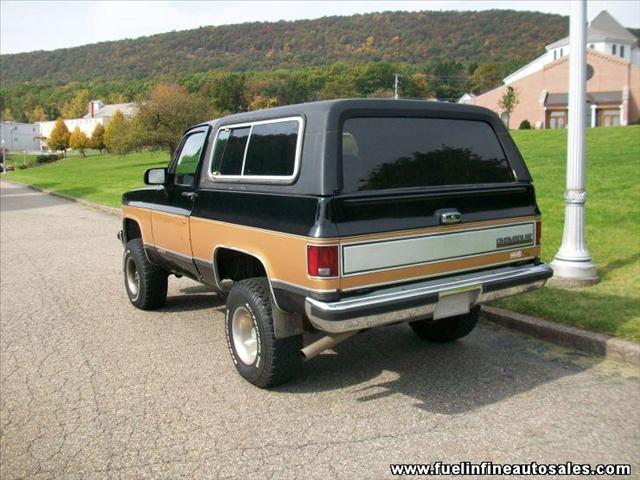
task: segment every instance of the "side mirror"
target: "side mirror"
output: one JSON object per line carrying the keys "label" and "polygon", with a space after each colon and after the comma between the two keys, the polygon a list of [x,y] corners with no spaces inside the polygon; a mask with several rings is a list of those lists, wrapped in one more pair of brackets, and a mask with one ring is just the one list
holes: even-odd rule
{"label": "side mirror", "polygon": [[145,171],[144,177],[144,183],[148,185],[162,185],[166,184],[167,174],[167,168],[152,168]]}

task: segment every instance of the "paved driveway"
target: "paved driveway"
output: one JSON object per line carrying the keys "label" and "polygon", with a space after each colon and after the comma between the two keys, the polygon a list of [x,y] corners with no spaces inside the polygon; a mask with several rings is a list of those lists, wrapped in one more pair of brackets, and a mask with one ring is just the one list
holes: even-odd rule
{"label": "paved driveway", "polygon": [[456,344],[443,346],[421,343],[405,325],[366,332],[311,361],[298,381],[272,391],[262,391],[241,380],[231,363],[224,343],[222,299],[191,281],[171,279],[169,304],[158,312],[141,312],[128,304],[120,272],[122,249],[115,236],[119,218],[23,188],[1,183],[1,322],[0,326],[1,424],[0,478],[233,478],[390,478],[388,463],[448,461],[631,463],[638,474],[640,450],[639,373],[486,325]]}

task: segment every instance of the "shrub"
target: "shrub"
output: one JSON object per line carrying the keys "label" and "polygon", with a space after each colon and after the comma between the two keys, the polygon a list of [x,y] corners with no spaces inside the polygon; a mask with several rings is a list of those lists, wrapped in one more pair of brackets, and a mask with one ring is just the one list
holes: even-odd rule
{"label": "shrub", "polygon": [[519,128],[521,130],[527,130],[532,128],[530,122],[526,119],[520,123]]}
{"label": "shrub", "polygon": [[59,160],[61,156],[57,154],[41,154],[36,157],[36,162],[40,164],[47,163]]}

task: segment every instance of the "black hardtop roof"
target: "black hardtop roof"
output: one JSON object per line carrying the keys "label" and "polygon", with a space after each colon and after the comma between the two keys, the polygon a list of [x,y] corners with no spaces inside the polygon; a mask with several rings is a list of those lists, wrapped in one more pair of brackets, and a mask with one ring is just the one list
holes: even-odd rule
{"label": "black hardtop roof", "polygon": [[[341,188],[342,175],[341,138],[341,122],[349,118],[360,117],[410,116],[483,121],[489,123],[502,142],[506,154],[520,180],[530,181],[530,177],[522,159],[507,131],[503,123],[496,114],[485,108],[469,105],[421,100],[397,99],[340,99],[313,102],[279,107],[256,111],[233,114],[201,124],[194,128],[211,127],[213,135],[220,128],[224,126],[297,116],[303,117],[305,122],[303,144],[300,161],[300,170],[296,181],[288,185],[264,184],[253,184],[216,182],[204,176],[201,181],[201,188],[256,191],[268,193],[282,193],[312,195],[331,195]],[[204,157],[210,160],[211,154]]]}
{"label": "black hardtop roof", "polygon": [[249,122],[291,116],[303,115],[308,119],[312,118],[320,121],[330,118],[338,118],[345,112],[353,110],[360,111],[369,110],[392,115],[410,112],[423,112],[433,116],[439,113],[458,113],[461,117],[468,113],[471,117],[488,116],[497,119],[495,113],[483,107],[471,105],[424,100],[406,99],[342,99],[328,100],[296,104],[228,115],[202,124],[211,126]]}

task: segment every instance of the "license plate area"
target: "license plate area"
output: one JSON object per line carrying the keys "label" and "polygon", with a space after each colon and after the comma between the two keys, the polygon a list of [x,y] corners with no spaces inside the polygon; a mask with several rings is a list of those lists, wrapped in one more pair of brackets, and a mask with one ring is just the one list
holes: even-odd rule
{"label": "license plate area", "polygon": [[447,294],[447,293],[441,294],[432,318],[435,320],[469,313],[472,304],[476,303],[480,290],[478,289],[475,289],[466,291]]}

